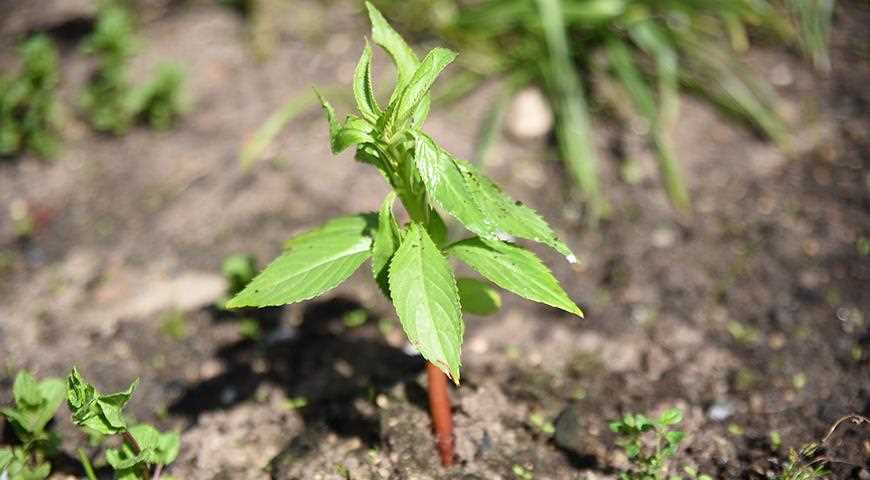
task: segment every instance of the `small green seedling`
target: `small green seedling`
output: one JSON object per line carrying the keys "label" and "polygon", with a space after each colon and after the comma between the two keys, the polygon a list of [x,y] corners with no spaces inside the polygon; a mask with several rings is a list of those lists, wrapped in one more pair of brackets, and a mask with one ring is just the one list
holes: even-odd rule
{"label": "small green seedling", "polygon": [[[72,413],[72,421],[87,432],[97,432],[103,435],[119,435],[124,439],[120,448],[111,448],[106,451],[106,461],[114,469],[116,479],[123,480],[159,479],[160,471],[177,457],[180,446],[180,438],[177,432],[161,433],[151,425],[145,424],[129,426],[122,410],[130,399],[138,384],[138,378],[124,391],[107,395],[101,394],[73,368],[67,379],[67,403]],[[92,470],[86,456],[82,455],[84,470]],[[152,477],[151,466],[156,466]]]}
{"label": "small green seedling", "polygon": [[65,387],[62,380],[54,378],[38,381],[26,371],[20,371],[16,377],[13,387],[14,406],[3,408],[0,413],[5,416],[22,445],[11,448],[0,448],[0,472],[6,471],[9,480],[26,480],[47,478],[51,470],[51,466],[46,460],[56,452],[59,440],[55,433],[46,431],[46,427],[52,419],[64,399]]}
{"label": "small green seedling", "polygon": [[815,456],[818,449],[819,445],[815,443],[810,443],[801,448],[799,452],[792,449],[789,452],[788,460],[785,464],[782,472],[776,478],[776,480],[814,480],[826,478],[829,474],[824,463],[825,457],[811,461],[807,461]]}
{"label": "small green seedling", "polygon": [[181,94],[184,78],[183,70],[173,65],[163,65],[159,67],[157,77],[150,83],[136,89],[129,77],[129,63],[139,43],[134,34],[133,19],[128,11],[115,2],[107,1],[100,8],[95,29],[86,39],[83,45],[83,51],[96,57],[98,61],[98,66],[80,98],[80,106],[94,129],[118,135],[125,133],[138,118],[147,121],[153,128],[164,129],[169,128],[184,110]]}
{"label": "small green seedling", "polygon": [[59,80],[58,55],[55,45],[45,35],[37,35],[24,42],[20,48],[22,63],[21,71],[14,77],[0,76],[0,156],[10,156],[29,150],[42,157],[49,157],[56,152],[58,144],[56,112],[57,108],[56,92]]}
{"label": "small green seedling", "polygon": [[243,290],[246,285],[257,275],[258,271],[256,260],[252,255],[237,254],[226,257],[223,262],[222,268],[222,272],[228,284],[228,292],[230,296],[234,296]]}
{"label": "small green seedling", "polygon": [[614,421],[609,424],[610,429],[619,435],[617,444],[623,448],[632,465],[632,470],[620,474],[620,480],[662,480],[667,479],[670,468],[669,461],[675,454],[684,436],[682,431],[672,430],[671,427],[680,423],[683,416],[679,409],[673,408],[667,410],[654,420],[642,414],[627,414],[620,420]]}
{"label": "small green seedling", "polygon": [[140,119],[146,122],[153,128],[159,130],[166,130],[172,127],[186,109],[186,105],[182,96],[182,88],[185,77],[183,70],[179,66],[172,64],[164,64],[159,67],[156,78],[146,85],[133,93],[134,98],[132,101],[133,109],[138,115]]}
{"label": "small green seedling", "polygon": [[[463,280],[460,290],[448,259],[454,256],[493,283],[520,296],[582,316],[580,308],[569,298],[550,271],[535,254],[510,242],[516,238],[543,243],[575,262],[575,256],[536,212],[505,194],[495,183],[469,163],[454,157],[421,129],[430,107],[429,90],[442,70],[457,56],[444,48],[434,48],[421,61],[375,7],[367,3],[375,43],[384,48],[396,65],[398,80],[386,106],[382,108],[375,97],[371,73],[372,49],[366,44],[354,75],[353,90],[359,112],[339,123],[329,102],[321,100],[328,121],[333,154],[356,146],[356,159],[377,168],[392,188],[377,213],[364,213],[340,217],[287,241],[283,253],[227,304],[227,308],[272,306],[295,303],[321,295],[347,279],[364,262],[371,257],[373,277],[386,296],[392,300],[408,340],[435,369],[440,369],[458,384],[460,379],[460,350],[465,329],[460,309],[493,312],[498,302],[482,293],[492,290],[488,283],[478,279]],[[476,236],[452,242],[439,210],[451,216]],[[398,221],[393,204],[398,197],[410,221],[403,225]],[[430,381],[430,402],[447,408],[445,422],[450,421],[446,387],[440,402],[431,401],[432,385]],[[449,463],[453,458],[442,451],[442,462]],[[450,437],[439,430],[439,443]]]}
{"label": "small green seedling", "polygon": [[95,56],[99,63],[96,71],[86,86],[80,98],[81,107],[94,129],[99,131],[121,134],[127,131],[135,116],[130,94],[132,87],[129,77],[128,64],[136,48],[136,42],[133,36],[133,23],[127,11],[111,2],[104,2],[99,11],[95,29],[85,40],[83,47],[84,52]]}

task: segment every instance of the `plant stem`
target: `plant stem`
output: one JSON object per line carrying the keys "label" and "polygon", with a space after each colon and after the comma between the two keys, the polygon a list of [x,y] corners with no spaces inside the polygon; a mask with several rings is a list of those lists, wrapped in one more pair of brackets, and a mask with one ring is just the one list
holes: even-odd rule
{"label": "plant stem", "polygon": [[447,387],[447,377],[440,369],[430,362],[427,363],[428,394],[431,414],[433,421],[437,445],[442,465],[449,468],[453,463],[454,452],[453,421]]}
{"label": "plant stem", "polygon": [[130,432],[125,430],[122,434],[123,439],[126,444],[132,449],[135,454],[141,453],[141,448],[137,441]]}
{"label": "plant stem", "polygon": [[90,461],[88,457],[83,449],[79,448],[78,451],[79,459],[85,471],[86,476],[88,480],[97,480],[96,476]]}
{"label": "plant stem", "polygon": [[[141,453],[141,448],[137,440],[133,436],[130,432],[125,430],[122,434],[122,437],[125,443],[133,450],[134,454],[138,454]],[[145,480],[150,480],[149,472],[147,466],[144,469],[143,474]]]}

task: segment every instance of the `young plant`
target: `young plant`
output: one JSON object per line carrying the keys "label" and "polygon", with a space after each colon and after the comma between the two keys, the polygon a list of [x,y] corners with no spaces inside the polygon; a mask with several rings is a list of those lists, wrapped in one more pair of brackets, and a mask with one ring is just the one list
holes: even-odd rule
{"label": "young plant", "polygon": [[184,110],[181,94],[184,78],[182,70],[176,65],[163,65],[159,67],[157,77],[143,87],[135,88],[129,77],[129,62],[137,47],[132,17],[126,9],[111,0],[101,4],[95,29],[85,41],[83,51],[97,57],[99,64],[81,96],[80,105],[94,129],[118,135],[125,133],[135,121],[140,119],[148,122],[153,128],[166,129],[174,123]]}
{"label": "young plant", "polygon": [[153,128],[159,130],[167,130],[179,119],[186,109],[182,92],[185,76],[183,71],[179,66],[172,64],[164,64],[159,67],[156,77],[148,84],[133,92],[132,108],[141,120],[146,122]]}
{"label": "young plant", "polygon": [[24,42],[19,49],[22,62],[21,71],[14,77],[0,77],[0,156],[10,156],[29,150],[42,157],[49,157],[55,153],[59,142],[56,130],[56,92],[59,80],[58,55],[56,47],[46,36],[37,35]]}
{"label": "young plant", "polygon": [[14,406],[3,408],[0,412],[6,418],[22,445],[11,448],[0,448],[0,473],[5,472],[10,480],[33,480],[47,478],[51,470],[50,464],[46,460],[57,450],[58,438],[56,434],[46,431],[46,427],[65,398],[65,388],[63,380],[52,378],[38,381],[26,371],[20,371],[16,377],[13,387]]}
{"label": "young plant", "polygon": [[99,64],[81,96],[80,101],[81,107],[94,129],[119,135],[127,131],[131,125],[135,115],[130,94],[132,87],[129,77],[128,67],[129,61],[135,51],[137,42],[134,38],[132,18],[125,9],[111,2],[103,2],[99,11],[95,29],[84,41],[83,51],[96,57]]}
{"label": "young plant", "polygon": [[[620,420],[614,421],[609,424],[610,429],[619,435],[617,444],[622,447],[633,467],[631,470],[620,474],[620,480],[662,480],[667,479],[670,468],[669,461],[675,454],[684,436],[684,432],[669,428],[682,422],[682,413],[679,409],[673,408],[667,410],[656,419],[652,419],[640,414],[627,414]],[[689,471],[689,475],[698,475],[693,471]]]}
{"label": "young plant", "polygon": [[[359,112],[339,124],[329,102],[321,100],[329,124],[332,152],[337,153],[356,146],[356,159],[376,167],[393,189],[384,200],[378,213],[365,213],[335,218],[322,226],[290,239],[285,245],[284,252],[227,304],[228,308],[282,305],[310,299],[330,290],[349,277],[364,262],[371,257],[373,277],[385,295],[391,299],[409,341],[428,362],[429,398],[443,465],[452,464],[452,425],[445,373],[458,385],[460,378],[460,352],[464,331],[461,309],[476,305],[491,312],[494,301],[486,302],[481,292],[491,291],[491,285],[479,279],[463,280],[460,290],[448,259],[454,256],[493,283],[520,296],[582,316],[581,310],[567,295],[547,267],[533,253],[508,241],[518,238],[543,243],[575,262],[575,256],[537,213],[503,193],[496,184],[475,167],[447,152],[421,129],[430,107],[429,90],[442,70],[457,56],[444,48],[434,48],[422,60],[391,27],[376,8],[367,3],[375,43],[385,49],[397,67],[397,82],[386,106],[382,108],[375,97],[371,77],[372,49],[366,44],[354,75],[353,90]],[[438,210],[446,212],[475,235],[452,243]],[[403,225],[398,221],[393,204],[399,199],[410,221]]]}
{"label": "young plant", "polygon": [[792,449],[789,451],[788,460],[785,464],[782,472],[776,478],[776,480],[819,480],[827,477],[829,473],[825,465],[826,458],[822,457],[811,461],[804,461],[812,458],[816,455],[819,445],[815,443],[810,443],[801,448],[800,453]]}
{"label": "young plant", "polygon": [[[125,391],[107,395],[101,394],[73,368],[67,379],[67,403],[72,413],[73,422],[89,433],[95,432],[104,435],[120,435],[124,441],[119,448],[111,448],[106,451],[106,460],[113,469],[117,480],[159,480],[162,468],[176,459],[180,446],[180,438],[177,432],[161,433],[151,425],[145,424],[129,426],[122,409],[130,399],[138,384],[138,378]],[[81,455],[84,468],[88,471],[92,470],[86,456]],[[152,476],[152,466],[155,466]]]}

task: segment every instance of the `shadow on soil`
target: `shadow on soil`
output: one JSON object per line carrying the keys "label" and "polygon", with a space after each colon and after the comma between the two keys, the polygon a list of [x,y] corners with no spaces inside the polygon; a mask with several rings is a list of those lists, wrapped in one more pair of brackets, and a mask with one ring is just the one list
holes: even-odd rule
{"label": "shadow on soil", "polygon": [[[342,320],[347,313],[363,309],[359,303],[345,298],[338,298],[327,301],[310,303],[305,308],[300,326],[292,330],[280,323],[282,308],[266,309],[256,312],[264,332],[263,341],[244,340],[221,347],[217,355],[225,367],[224,373],[190,387],[170,407],[170,413],[186,416],[193,421],[204,412],[227,408],[252,398],[261,384],[270,383],[281,386],[288,398],[304,397],[307,406],[299,410],[308,430],[330,431],[342,436],[357,437],[370,446],[375,446],[381,437],[378,419],[360,410],[359,405],[373,398],[375,394],[404,381],[412,382],[425,366],[419,356],[411,356],[386,344],[374,325],[352,328],[345,327]],[[216,314],[216,321],[227,320],[226,313]]]}

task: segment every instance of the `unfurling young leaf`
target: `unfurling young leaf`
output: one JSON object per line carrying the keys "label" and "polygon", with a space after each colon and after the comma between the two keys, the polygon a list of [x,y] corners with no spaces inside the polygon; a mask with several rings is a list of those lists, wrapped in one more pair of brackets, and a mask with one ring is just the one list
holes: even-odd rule
{"label": "unfurling young leaf", "polygon": [[396,95],[401,92],[410,80],[419,63],[418,57],[397,32],[390,26],[381,13],[370,2],[366,3],[372,27],[372,35],[374,42],[380,46],[392,57],[397,69],[397,80],[395,88],[390,100],[391,105]]}
{"label": "unfurling young leaf", "polygon": [[[106,461],[113,468],[116,480],[144,480],[151,478],[149,471],[152,464],[167,465],[177,457],[180,446],[180,435],[176,432],[161,433],[149,424],[140,424],[129,427],[123,413],[123,408],[130,399],[138,383],[138,379],[125,391],[108,395],[102,395],[80,375],[75,367],[67,378],[67,398],[74,423],[86,429],[88,433],[97,432],[106,435],[122,435],[124,440],[120,447],[106,449]],[[80,449],[79,455],[86,472],[91,472],[88,478],[94,478],[90,461],[85,453]]]}
{"label": "unfurling young leaf", "polygon": [[354,94],[357,106],[359,110],[365,119],[371,122],[375,122],[382,113],[374,94],[374,88],[372,82],[371,64],[372,62],[372,51],[367,39],[366,43],[362,54],[355,71],[354,78]]}
{"label": "unfurling young leaf", "polygon": [[374,277],[384,294],[389,298],[388,265],[399,246],[401,239],[400,229],[393,214],[393,208],[396,198],[395,192],[390,192],[384,200],[378,215],[378,228],[374,235],[372,249],[372,267]]}
{"label": "unfurling young leaf", "polygon": [[72,419],[75,424],[93,430],[102,434],[109,435],[122,433],[127,430],[127,423],[123,416],[122,410],[131,397],[139,382],[138,378],[124,391],[107,395],[102,395],[79,374],[78,369],[74,368],[67,378],[67,402],[72,414]]}

